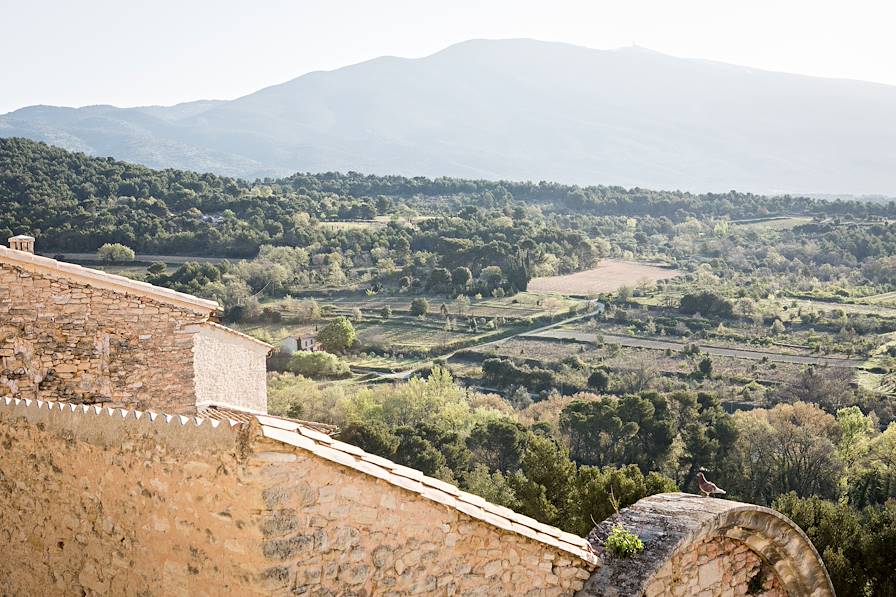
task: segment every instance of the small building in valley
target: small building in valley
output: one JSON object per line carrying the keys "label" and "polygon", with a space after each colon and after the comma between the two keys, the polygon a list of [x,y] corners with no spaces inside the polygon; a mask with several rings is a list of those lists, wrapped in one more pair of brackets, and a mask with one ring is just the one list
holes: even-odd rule
{"label": "small building in valley", "polygon": [[9,239],[9,248],[0,247],[0,396],[112,406],[190,415],[216,405],[258,413],[267,413],[265,362],[272,346],[215,323],[221,308],[216,302],[34,254],[34,238],[19,236]]}
{"label": "small building in valley", "polygon": [[306,332],[298,333],[288,336],[281,342],[280,347],[281,352],[291,355],[296,352],[303,351],[315,352],[318,348],[316,332]]}

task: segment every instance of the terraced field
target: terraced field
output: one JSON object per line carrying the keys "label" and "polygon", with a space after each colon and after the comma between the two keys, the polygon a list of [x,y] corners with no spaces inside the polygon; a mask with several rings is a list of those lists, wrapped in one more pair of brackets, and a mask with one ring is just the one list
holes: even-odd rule
{"label": "terraced field", "polygon": [[608,259],[603,261],[596,268],[568,275],[534,278],[529,285],[529,291],[553,292],[585,296],[601,293],[613,292],[624,286],[635,287],[642,284],[652,284],[660,280],[671,279],[682,273],[676,269],[635,262]]}
{"label": "terraced field", "polygon": [[[484,318],[502,317],[509,320],[520,320],[548,316],[557,316],[567,314],[571,308],[581,306],[583,301],[547,293],[525,292],[512,297],[496,298],[470,299],[469,305],[464,305],[443,296],[426,296],[429,304],[429,315],[439,316],[442,304],[447,306],[450,316],[455,316],[461,313],[465,315]],[[378,294],[371,296],[358,295],[328,298],[325,302],[334,306],[339,313],[346,314],[357,308],[368,313],[377,312],[387,305],[394,313],[408,313],[411,302],[417,295],[394,295]]]}
{"label": "terraced field", "polygon": [[[789,354],[773,351],[722,347],[699,343],[700,353],[743,359],[810,365],[855,368],[863,366],[865,362],[863,359],[853,359],[829,357],[817,355],[803,355]],[[601,334],[603,342],[627,347],[678,352],[685,351],[686,343],[660,339],[607,334]],[[534,334],[536,338],[550,338],[583,342],[595,342],[599,336],[595,333],[571,330],[552,329]]]}

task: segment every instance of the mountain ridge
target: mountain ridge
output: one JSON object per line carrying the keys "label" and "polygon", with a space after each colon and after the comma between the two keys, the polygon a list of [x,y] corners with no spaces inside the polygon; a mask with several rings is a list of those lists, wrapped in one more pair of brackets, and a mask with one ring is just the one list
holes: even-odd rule
{"label": "mountain ridge", "polygon": [[385,174],[536,180],[709,191],[740,189],[758,192],[896,194],[896,175],[888,165],[896,162],[896,87],[876,83],[796,75],[692,58],[677,58],[637,46],[598,51],[565,43],[518,40],[468,40],[421,58],[380,57],[330,71],[315,71],[231,100],[200,100],[168,106],[63,108],[34,105],[0,116],[0,136],[30,138],[97,155],[110,155],[156,167],[176,167],[248,178],[281,176],[297,171],[351,170]]}

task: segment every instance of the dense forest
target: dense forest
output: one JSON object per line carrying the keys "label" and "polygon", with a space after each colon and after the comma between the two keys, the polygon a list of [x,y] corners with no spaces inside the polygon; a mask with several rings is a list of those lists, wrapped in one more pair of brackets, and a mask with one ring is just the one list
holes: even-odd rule
{"label": "dense forest", "polygon": [[[290,279],[259,282],[267,290],[353,281],[375,285],[441,287],[455,294],[444,273],[466,267],[478,292],[500,286],[507,291],[523,290],[531,276],[560,274],[586,269],[604,255],[657,260],[691,269],[709,263],[716,275],[737,272],[749,275],[749,284],[764,291],[804,286],[806,278],[832,282],[847,278],[852,285],[889,285],[896,281],[896,229],[894,204],[820,200],[788,196],[768,197],[746,193],[704,194],[534,183],[367,176],[355,173],[298,174],[283,179],[254,182],[177,170],[155,170],[106,158],[95,158],[22,139],[0,139],[0,235],[27,232],[37,237],[39,249],[46,253],[93,252],[105,243],[120,243],[144,254],[214,256],[252,259],[266,246],[293,248],[290,271],[276,273]],[[753,217],[806,216],[807,223],[762,239],[753,229],[730,226]],[[498,267],[501,273],[498,281],[479,280],[483,270]]]}

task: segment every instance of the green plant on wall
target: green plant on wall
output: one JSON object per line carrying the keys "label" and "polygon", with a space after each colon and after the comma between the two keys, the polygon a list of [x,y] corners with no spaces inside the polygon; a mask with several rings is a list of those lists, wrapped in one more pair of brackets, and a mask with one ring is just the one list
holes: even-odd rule
{"label": "green plant on wall", "polygon": [[644,545],[641,539],[635,534],[627,530],[622,525],[615,525],[611,531],[604,543],[604,547],[607,552],[614,557],[625,558],[631,557],[643,551]]}

